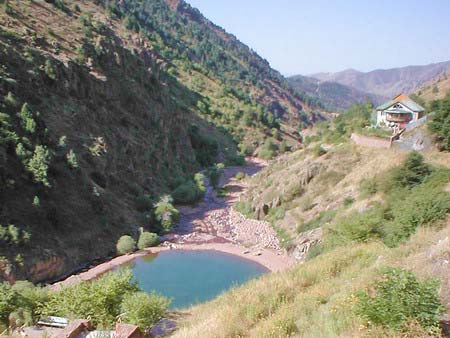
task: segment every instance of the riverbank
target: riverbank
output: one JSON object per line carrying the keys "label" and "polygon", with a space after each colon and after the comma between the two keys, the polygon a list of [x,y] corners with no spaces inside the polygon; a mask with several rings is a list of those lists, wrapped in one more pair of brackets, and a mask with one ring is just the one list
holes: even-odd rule
{"label": "riverbank", "polygon": [[260,159],[249,158],[246,166],[225,168],[219,185],[229,191],[226,197],[218,197],[215,191],[208,186],[204,199],[196,205],[191,207],[180,207],[181,219],[174,232],[162,237],[162,245],[133,253],[128,255],[119,256],[109,261],[98,265],[86,271],[71,276],[61,281],[51,285],[51,289],[57,289],[93,279],[124,264],[131,262],[138,258],[164,251],[176,249],[183,250],[214,250],[234,255],[250,260],[263,266],[273,272],[286,269],[294,264],[295,260],[288,255],[285,250],[280,247],[276,233],[269,223],[246,218],[232,208],[234,204],[247,187],[245,181],[235,179],[234,176],[239,172],[252,176],[268,164]]}

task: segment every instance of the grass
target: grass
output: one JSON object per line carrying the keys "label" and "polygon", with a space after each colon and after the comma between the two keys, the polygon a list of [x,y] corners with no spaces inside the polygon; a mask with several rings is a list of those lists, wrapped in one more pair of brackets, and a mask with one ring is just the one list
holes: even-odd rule
{"label": "grass", "polygon": [[[389,249],[380,242],[364,243],[339,247],[330,252],[282,273],[270,274],[234,289],[211,302],[191,308],[191,315],[173,337],[235,337],[239,336],[254,337],[287,337],[291,335],[309,337],[394,336],[397,332],[381,326],[368,325],[364,319],[356,314],[357,294],[372,284],[374,280],[380,277],[387,266],[410,267],[420,280],[427,274],[434,258],[424,254],[439,244],[439,240],[449,233],[450,224],[440,231],[424,229],[415,235],[405,244],[395,249]],[[419,257],[422,264],[409,265]],[[420,331],[422,329],[412,324],[410,330]]]}

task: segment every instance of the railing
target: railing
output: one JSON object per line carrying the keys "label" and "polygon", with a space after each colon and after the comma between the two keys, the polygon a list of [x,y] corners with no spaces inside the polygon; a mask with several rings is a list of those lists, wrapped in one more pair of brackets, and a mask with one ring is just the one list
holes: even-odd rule
{"label": "railing", "polygon": [[409,122],[411,119],[411,115],[409,114],[387,114],[386,119],[387,121],[392,122]]}

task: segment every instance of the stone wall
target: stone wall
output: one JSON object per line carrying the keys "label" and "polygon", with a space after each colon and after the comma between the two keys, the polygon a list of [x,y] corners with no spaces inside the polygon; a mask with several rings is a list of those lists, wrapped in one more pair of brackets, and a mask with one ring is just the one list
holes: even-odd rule
{"label": "stone wall", "polygon": [[389,149],[391,146],[391,141],[386,139],[383,139],[375,137],[368,137],[353,133],[351,136],[351,138],[356,144],[367,147],[378,148],[384,148]]}

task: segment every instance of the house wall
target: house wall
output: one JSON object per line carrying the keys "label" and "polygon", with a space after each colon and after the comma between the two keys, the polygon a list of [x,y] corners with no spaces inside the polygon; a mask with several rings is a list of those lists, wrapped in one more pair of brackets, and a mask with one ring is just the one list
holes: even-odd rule
{"label": "house wall", "polygon": [[390,109],[397,104],[400,105],[401,109],[405,110],[411,113],[412,113],[413,118],[412,121],[416,121],[419,118],[417,113],[415,113],[410,109],[404,105],[400,103],[395,103],[393,104],[385,110],[381,111],[377,111],[377,125],[384,124],[388,125],[388,121],[386,119],[387,113],[386,115],[386,110]]}

